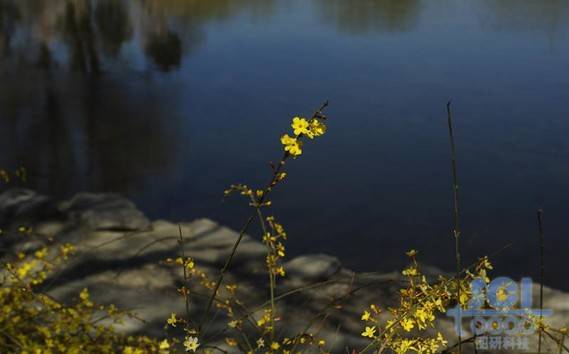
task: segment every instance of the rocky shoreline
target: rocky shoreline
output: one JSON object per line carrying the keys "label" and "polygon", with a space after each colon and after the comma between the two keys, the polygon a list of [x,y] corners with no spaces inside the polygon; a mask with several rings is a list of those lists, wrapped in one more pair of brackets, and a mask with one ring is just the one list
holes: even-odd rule
{"label": "rocky shoreline", "polygon": [[[11,189],[0,194],[0,227],[3,231],[0,241],[3,250],[2,258],[15,251],[32,251],[41,246],[40,242],[27,240],[18,229],[23,225],[32,229],[34,234],[54,238],[55,243],[71,242],[77,247],[77,255],[47,283],[45,291],[59,300],[67,301],[84,288],[89,288],[94,302],[130,309],[144,320],[128,319],[118,328],[124,332],[162,337],[166,335],[164,325],[166,319],[172,312],[181,314],[185,312],[184,300],[175,292],[182,279],[179,269],[163,264],[163,259],[180,255],[179,230],[184,234],[184,254],[195,259],[197,266],[214,276],[228,255],[237,236],[236,232],[207,219],[176,223],[163,220],[149,220],[132,202],[117,195],[82,193],[62,202],[25,189]],[[291,293],[277,303],[278,309],[287,325],[286,332],[297,333],[303,330],[308,319],[315,318],[325,309],[329,310],[325,320],[316,319],[314,328],[326,342],[327,349],[334,353],[346,352],[346,348],[361,348],[367,341],[359,335],[362,329],[361,312],[372,303],[384,308],[397,305],[397,292],[403,280],[399,273],[356,273],[342,266],[339,260],[329,255],[315,254],[293,258],[284,265],[288,275],[279,283],[278,294]],[[265,247],[259,241],[247,236],[241,244],[226,279],[230,282],[239,284],[238,293],[251,306],[261,305],[266,299]],[[545,287],[545,308],[553,309],[554,316],[548,321],[557,327],[566,326],[569,315],[569,294]],[[437,329],[452,338],[453,331],[451,319],[440,318]],[[200,316],[203,306],[199,301],[189,309],[192,315]],[[224,328],[227,322],[219,320],[213,322],[212,327]],[[435,275],[438,270],[426,267],[426,274]]]}

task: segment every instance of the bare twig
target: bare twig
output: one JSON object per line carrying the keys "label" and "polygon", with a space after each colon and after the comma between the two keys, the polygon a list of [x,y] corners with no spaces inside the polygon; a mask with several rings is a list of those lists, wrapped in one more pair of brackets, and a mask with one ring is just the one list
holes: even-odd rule
{"label": "bare twig", "polygon": [[[459,193],[459,189],[457,173],[456,152],[453,129],[451,106],[450,100],[447,104],[447,115],[449,134],[451,149],[452,170],[453,180],[453,190],[454,208],[453,212],[454,216],[454,228],[455,248],[457,292],[457,321],[461,322],[461,307],[460,303],[461,289],[461,280],[460,276],[462,268],[461,264],[460,241],[461,232],[460,225]],[[459,326],[458,335],[458,353],[460,354],[462,350],[461,331],[461,326]]]}
{"label": "bare twig", "polygon": [[[544,276],[545,269],[544,264],[544,243],[543,220],[543,210],[538,208],[537,215],[538,226],[539,240],[539,245],[540,277],[539,303],[540,315],[540,326],[542,326],[543,314],[542,316],[543,304],[543,298]],[[542,342],[542,332],[540,329],[538,332],[538,354],[542,353],[541,352]]]}

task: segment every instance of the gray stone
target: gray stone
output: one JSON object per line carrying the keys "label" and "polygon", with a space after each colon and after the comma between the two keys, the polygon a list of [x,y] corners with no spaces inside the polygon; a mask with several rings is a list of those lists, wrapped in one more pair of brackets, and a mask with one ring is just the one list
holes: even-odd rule
{"label": "gray stone", "polygon": [[[172,313],[184,316],[186,312],[184,299],[175,291],[183,282],[183,270],[178,266],[166,265],[162,260],[180,256],[179,232],[181,227],[184,241],[184,254],[194,258],[199,269],[205,272],[210,280],[215,279],[239,235],[234,231],[208,219],[199,219],[192,222],[176,223],[159,220],[150,223],[130,201],[113,194],[80,194],[68,201],[59,204],[60,219],[42,218],[42,208],[54,208],[49,199],[24,189],[0,195],[0,211],[10,215],[36,215],[35,222],[30,225],[39,235],[54,236],[54,243],[49,247],[57,247],[59,242],[72,242],[79,251],[49,281],[49,294],[65,302],[76,298],[81,289],[88,287],[96,304],[115,304],[120,307],[133,309],[145,322],[129,317],[118,329],[127,333],[163,336],[164,321]],[[332,353],[346,352],[346,348],[362,348],[369,342],[360,335],[365,324],[360,319],[361,313],[373,303],[384,310],[380,320],[387,320],[388,308],[399,306],[399,289],[405,287],[405,279],[400,272],[384,273],[356,273],[342,267],[337,258],[322,254],[299,256],[284,264],[288,276],[278,280],[276,292],[279,298],[276,304],[282,323],[283,336],[292,336],[306,329],[307,322],[314,318],[326,318],[315,322],[309,331],[326,340],[326,349]],[[224,279],[224,284],[239,284],[236,295],[248,309],[256,309],[255,318],[262,316],[268,292],[265,258],[266,247],[256,239],[245,236]],[[544,287],[544,308],[553,310],[553,316],[546,321],[558,328],[566,325],[569,314],[569,295],[560,291]],[[209,290],[203,288],[198,277],[187,283],[194,296],[188,309],[191,318],[200,319]],[[456,337],[451,319],[440,313],[435,327],[453,344]],[[10,245],[10,249],[30,252],[40,247],[40,243],[20,237],[24,241]],[[228,319],[219,312],[211,324],[211,330],[225,328]],[[442,273],[437,268],[422,266],[423,272],[433,276]],[[534,286],[534,306],[537,302],[538,289]],[[232,351],[220,341],[213,344]]]}
{"label": "gray stone", "polygon": [[136,207],[132,202],[116,194],[102,194],[80,193],[68,201],[62,202],[59,206],[60,211],[67,214],[74,219],[94,230],[111,230],[134,231],[147,229],[150,225],[149,220]]}
{"label": "gray stone", "polygon": [[17,188],[9,189],[0,194],[0,222],[3,224],[13,224],[22,221],[32,221],[43,219],[54,216],[57,212],[56,208],[53,205],[51,198],[38,194],[32,190]]}
{"label": "gray stone", "polygon": [[285,269],[290,276],[296,276],[312,280],[324,280],[329,278],[340,270],[341,264],[337,258],[323,254],[318,254],[314,255],[304,255],[295,258],[285,264]]}

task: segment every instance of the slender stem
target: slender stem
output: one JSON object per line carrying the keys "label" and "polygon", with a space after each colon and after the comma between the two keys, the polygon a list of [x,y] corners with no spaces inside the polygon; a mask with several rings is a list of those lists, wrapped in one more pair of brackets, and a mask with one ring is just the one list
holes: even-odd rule
{"label": "slender stem", "polygon": [[552,340],[556,343],[560,345],[563,349],[564,350],[569,353],[569,348],[566,346],[559,340],[549,333],[548,331],[544,330],[543,333],[549,337]]}
{"label": "slender stem", "polygon": [[220,271],[216,282],[215,287],[209,299],[205,310],[199,325],[198,329],[198,333],[201,334],[201,330],[206,324],[208,316],[220,286],[223,281],[225,273],[231,264],[234,257],[236,253],[238,247],[250,225],[253,219],[255,214],[252,214],[247,220],[243,226],[236,241],[233,246],[232,250],[224,265]]}
{"label": "slender stem", "polygon": [[292,353],[299,353],[296,349],[300,343],[297,339],[306,334],[318,319],[319,317],[323,316],[328,317],[328,310],[334,307],[334,305],[347,299],[358,291],[364,287],[353,288],[351,283],[349,290],[344,294],[340,297],[336,299],[333,299],[328,303],[314,316],[309,320],[305,326],[295,337],[294,344],[290,351]]}
{"label": "slender stem", "polygon": [[[458,314],[457,321],[461,322],[461,306],[460,302],[461,292],[461,280],[460,276],[462,267],[461,264],[460,241],[461,232],[460,223],[459,194],[459,189],[457,173],[456,152],[452,120],[451,102],[447,102],[447,115],[449,134],[451,149],[452,170],[453,180],[453,188],[454,208],[453,212],[454,216],[454,229],[455,247],[456,269],[457,293],[457,308]],[[458,353],[460,354],[462,350],[461,331],[461,325],[459,325],[458,338]]]}
{"label": "slender stem", "polygon": [[[275,297],[275,302],[300,292],[320,287],[328,284],[337,282],[337,280],[329,280],[293,289],[280,295]],[[254,329],[256,327],[255,323],[250,321],[251,316],[255,313],[264,308],[268,305],[270,305],[270,301],[267,301],[249,310],[243,307],[244,313],[236,320],[241,320],[248,321]],[[209,298],[209,295],[200,294],[200,293],[193,292],[194,295],[205,298]],[[220,331],[216,336],[227,332],[229,330],[226,328]],[[369,286],[372,284],[368,284],[357,289],[356,291],[367,286]],[[221,301],[216,299],[215,301],[219,302]],[[338,282],[337,284],[343,284]]]}
{"label": "slender stem", "polygon": [[188,274],[186,264],[186,260],[184,248],[183,232],[180,224],[178,224],[179,232],[179,239],[180,251],[182,259],[182,263],[184,280],[184,284],[183,288],[185,304],[186,318],[186,328],[188,327],[191,319],[189,305],[190,301],[188,291]]}
{"label": "slender stem", "polygon": [[[271,313],[270,319],[271,333],[271,344],[274,339],[275,330],[274,325],[274,319],[276,315],[275,298],[276,279],[272,269],[268,268],[269,278],[270,297]],[[260,208],[256,208],[256,211],[261,228],[263,236],[267,235],[268,231],[266,225],[262,212]],[[267,255],[270,256],[273,251],[268,240],[266,244],[267,250]],[[258,205],[259,203],[252,195],[252,201]]]}
{"label": "slender stem", "polygon": [[[541,313],[543,309],[543,298],[544,276],[545,271],[544,260],[544,243],[543,220],[543,209],[538,209],[537,214],[538,227],[539,239],[539,247],[540,277],[539,304],[540,312],[540,327],[542,326],[543,315]],[[541,352],[542,342],[542,331],[539,327],[538,336],[538,354],[542,353]]]}
{"label": "slender stem", "polygon": [[452,353],[452,349],[453,349],[460,346],[461,344],[473,342],[475,352],[477,352],[477,350],[475,340],[477,336],[475,335],[474,335],[470,337],[454,344],[453,345],[446,348],[445,350],[441,351],[441,354],[445,354]]}
{"label": "slender stem", "polygon": [[208,315],[218,291],[224,278],[225,273],[230,266],[236,253],[238,247],[256,215],[257,215],[257,210],[261,208],[263,203],[272,190],[284,165],[286,160],[290,155],[285,152],[274,171],[271,180],[265,189],[254,208],[255,209],[243,226],[229,256],[220,272],[210,299],[209,299],[198,330],[200,334],[207,321]]}
{"label": "slender stem", "polygon": [[[264,202],[277,183],[281,172],[284,167],[286,161],[290,156],[288,152],[284,152],[284,153],[278,164],[273,171],[272,177],[268,185],[264,188],[263,193],[258,200],[258,202],[254,207],[255,209],[245,222],[241,230],[237,239],[234,244],[231,252],[219,274],[212,294],[208,301],[198,329],[198,335],[201,335],[202,330],[207,322],[209,313],[211,309],[215,298],[223,280],[226,272],[230,266],[236,253],[237,249],[254,218],[257,214],[257,210],[261,208]],[[313,118],[319,118],[323,117],[322,111],[328,106],[328,101],[326,101],[313,113]]]}

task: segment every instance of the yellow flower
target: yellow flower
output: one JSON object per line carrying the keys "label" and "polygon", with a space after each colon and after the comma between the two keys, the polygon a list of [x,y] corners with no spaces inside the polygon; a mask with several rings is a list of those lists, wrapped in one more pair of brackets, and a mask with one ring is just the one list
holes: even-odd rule
{"label": "yellow flower", "polygon": [[367,310],[362,314],[361,319],[363,321],[369,321],[369,320],[371,316],[370,311],[369,313]]}
{"label": "yellow flower", "polygon": [[365,331],[361,333],[362,336],[372,338],[375,336],[376,327],[374,326],[370,327],[366,327]]}
{"label": "yellow flower", "polygon": [[81,291],[80,296],[80,298],[85,306],[90,307],[94,306],[93,305],[93,303],[89,300],[90,296],[87,288],[85,288]]}
{"label": "yellow flower", "polygon": [[486,269],[481,269],[479,272],[478,276],[483,279],[485,283],[490,283],[490,280],[488,276],[487,277],[487,273]]}
{"label": "yellow flower", "polygon": [[414,328],[414,324],[413,320],[409,319],[404,319],[401,321],[401,325],[404,330],[408,332],[409,332]]}
{"label": "yellow flower", "polygon": [[304,118],[298,117],[294,117],[291,125],[293,129],[296,136],[298,136],[302,134],[312,137],[312,133],[309,129],[309,125],[308,121]]}
{"label": "yellow flower", "polygon": [[48,252],[47,248],[42,248],[42,249],[35,252],[35,257],[40,260],[45,258],[46,257]]}
{"label": "yellow flower", "polygon": [[489,270],[492,270],[493,268],[493,267],[487,256],[486,256],[481,259],[481,263],[483,267]]}
{"label": "yellow flower", "polygon": [[229,293],[234,294],[238,287],[236,284],[229,284],[225,286],[226,289]]}
{"label": "yellow flower", "polygon": [[302,154],[302,142],[298,140],[294,137],[290,137],[287,133],[281,137],[281,142],[284,146],[284,150],[291,154],[293,156],[298,156]]}
{"label": "yellow flower", "polygon": [[378,308],[375,304],[371,304],[370,307],[376,314],[379,314],[381,311],[382,310]]}
{"label": "yellow flower", "polygon": [[185,342],[184,340],[183,344],[185,348],[185,351],[190,351],[195,352],[198,348],[200,344],[198,342],[198,338],[194,337],[186,337]]}
{"label": "yellow flower", "polygon": [[282,243],[278,243],[276,246],[276,250],[278,255],[281,257],[285,257],[285,248],[283,244]]}
{"label": "yellow flower", "polygon": [[428,323],[434,321],[434,315],[429,311],[423,308],[418,308],[415,312],[415,317],[417,321],[417,323],[420,329],[424,329],[427,324]]}
{"label": "yellow flower", "polygon": [[414,341],[409,339],[403,339],[399,344],[399,345],[395,350],[397,354],[402,354],[406,353],[410,350],[412,346]]}
{"label": "yellow flower", "polygon": [[280,344],[277,342],[273,342],[270,347],[273,350],[278,350],[280,348]]}
{"label": "yellow flower", "polygon": [[170,348],[170,346],[167,339],[164,339],[164,340],[160,342],[159,347],[160,350],[165,350]]}
{"label": "yellow flower", "polygon": [[17,274],[20,279],[21,279],[25,278],[32,269],[34,266],[35,268],[36,263],[33,259],[32,261],[23,263],[19,269],[17,270]]}
{"label": "yellow flower", "polygon": [[416,256],[417,255],[417,251],[413,249],[412,249],[407,252],[406,253],[407,256],[412,257]]}
{"label": "yellow flower", "polygon": [[187,271],[191,271],[195,266],[195,264],[193,260],[191,259],[187,259],[185,263],[185,266]]}
{"label": "yellow flower", "polygon": [[239,321],[235,320],[233,320],[229,322],[228,325],[231,328],[237,328],[239,325],[240,324]]}
{"label": "yellow flower", "polygon": [[177,319],[176,320],[176,316],[173,312],[170,317],[169,319],[168,317],[167,323],[173,327],[176,327]]}
{"label": "yellow flower", "polygon": [[406,276],[411,276],[409,277],[416,276],[418,274],[417,269],[414,267],[410,267],[402,271],[402,274]]}
{"label": "yellow flower", "polygon": [[418,308],[415,313],[415,317],[422,322],[424,322],[427,320],[428,316],[427,312],[423,309],[422,308]]}
{"label": "yellow flower", "polygon": [[319,120],[317,119],[312,119],[310,123],[310,131],[312,134],[312,136],[307,134],[311,139],[313,137],[311,136],[317,137],[322,135],[326,133],[326,129],[327,129],[326,125]]}
{"label": "yellow flower", "polygon": [[233,347],[237,346],[238,343],[237,342],[234,338],[225,338],[226,343],[230,346]]}
{"label": "yellow flower", "polygon": [[467,293],[463,292],[460,295],[459,301],[461,305],[465,305],[469,302],[470,298],[470,297]]}
{"label": "yellow flower", "polygon": [[284,277],[286,274],[286,272],[283,266],[278,266],[280,267],[276,268],[275,272],[282,277]]}
{"label": "yellow flower", "polygon": [[439,331],[437,334],[437,338],[436,340],[441,343],[440,344],[444,346],[445,345],[447,345],[448,341],[445,340],[443,336]]}
{"label": "yellow flower", "polygon": [[288,134],[284,134],[281,138],[280,140],[283,145],[289,145],[294,143],[298,140],[297,139],[296,137],[290,137]]}
{"label": "yellow flower", "polygon": [[265,345],[264,339],[263,338],[259,338],[256,342],[257,346],[257,348],[263,348]]}

